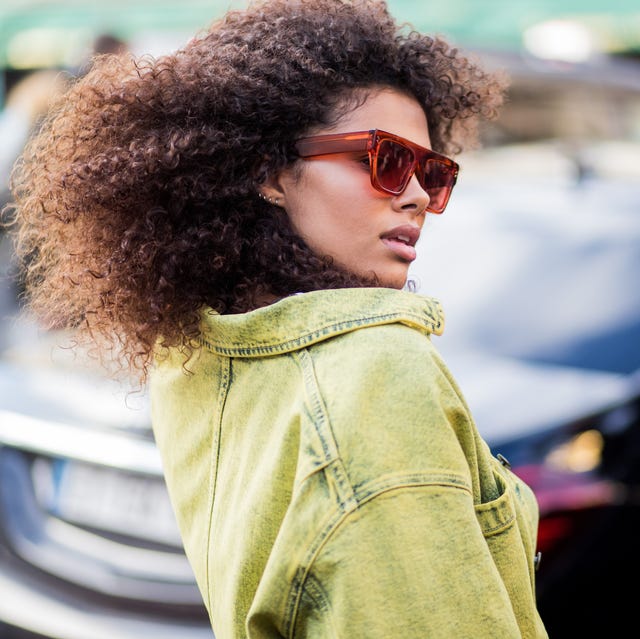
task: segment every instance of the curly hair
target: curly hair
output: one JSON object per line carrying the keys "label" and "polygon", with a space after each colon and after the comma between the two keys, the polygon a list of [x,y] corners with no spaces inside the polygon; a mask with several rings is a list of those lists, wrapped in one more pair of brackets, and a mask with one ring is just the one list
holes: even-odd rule
{"label": "curly hair", "polygon": [[333,122],[344,99],[360,88],[389,85],[415,97],[427,114],[433,148],[444,153],[458,153],[465,143],[476,146],[478,121],[493,117],[503,98],[503,83],[443,41],[396,24],[383,1],[370,0],[266,0],[229,13],[176,52],[159,58],[108,55],[97,58],[90,71],[76,82],[57,103],[13,170],[12,183],[17,255],[23,260],[28,305],[46,327],[73,327],[92,340],[118,346],[125,365],[145,377],[157,345],[176,346],[188,352],[197,347],[202,307],[209,306],[221,313],[243,312],[256,307],[258,298],[267,292],[278,296],[321,288],[372,285],[313,253],[292,228],[285,212],[259,198],[257,187],[271,174],[296,161],[294,142],[312,127]]}

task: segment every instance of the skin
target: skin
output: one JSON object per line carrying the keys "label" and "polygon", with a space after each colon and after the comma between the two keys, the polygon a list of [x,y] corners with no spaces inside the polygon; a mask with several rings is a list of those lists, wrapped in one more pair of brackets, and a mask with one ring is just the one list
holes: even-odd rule
{"label": "skin", "polygon": [[[430,199],[413,175],[403,194],[392,196],[378,191],[371,186],[366,153],[345,153],[300,160],[267,181],[261,189],[264,195],[285,209],[296,231],[317,254],[331,256],[337,264],[358,275],[376,275],[382,286],[400,289],[406,284],[409,266],[416,256],[414,244],[425,220],[425,211]],[[391,88],[378,88],[370,91],[364,103],[343,115],[332,126],[311,130],[308,135],[361,131],[377,128],[403,137],[430,149],[430,140],[426,116],[418,102],[411,96]],[[413,233],[409,244],[395,237]]]}

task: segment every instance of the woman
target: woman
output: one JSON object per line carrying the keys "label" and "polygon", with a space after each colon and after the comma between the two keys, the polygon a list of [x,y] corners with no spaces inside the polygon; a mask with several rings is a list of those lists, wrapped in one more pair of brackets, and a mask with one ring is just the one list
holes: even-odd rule
{"label": "woman", "polygon": [[531,491],[495,460],[479,435],[460,392],[430,341],[444,326],[438,302],[404,289],[427,213],[442,214],[457,178],[458,165],[447,156],[475,143],[478,119],[493,116],[502,99],[502,84],[440,40],[398,28],[381,1],[270,0],[227,15],[182,50],[155,61],[104,60],[73,88],[28,149],[14,175],[20,254],[26,258],[31,307],[48,326],[73,326],[104,349],[112,348],[145,382],[150,372],[153,426],[184,543],[218,639],[241,637],[546,637],[535,603],[534,568],[537,508]]}

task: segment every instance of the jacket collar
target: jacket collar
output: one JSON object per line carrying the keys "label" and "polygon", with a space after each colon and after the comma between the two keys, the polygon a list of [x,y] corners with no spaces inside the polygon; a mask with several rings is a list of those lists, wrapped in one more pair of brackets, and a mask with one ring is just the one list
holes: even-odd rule
{"label": "jacket collar", "polygon": [[267,356],[296,350],[346,332],[367,326],[400,323],[410,326],[427,334],[442,334],[444,326],[443,310],[437,300],[410,292],[384,288],[344,288],[295,294],[268,306],[242,314],[221,315],[210,309],[204,309],[202,346],[219,354],[237,357]]}

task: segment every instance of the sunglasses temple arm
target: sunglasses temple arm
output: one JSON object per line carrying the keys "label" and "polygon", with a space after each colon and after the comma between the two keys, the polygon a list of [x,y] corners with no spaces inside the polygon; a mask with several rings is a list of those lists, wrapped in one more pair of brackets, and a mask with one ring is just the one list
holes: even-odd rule
{"label": "sunglasses temple arm", "polygon": [[318,140],[311,139],[303,139],[296,142],[296,150],[301,157],[310,157],[316,155],[321,155],[359,151],[366,151],[368,147],[368,137],[349,139],[342,137],[342,138]]}

